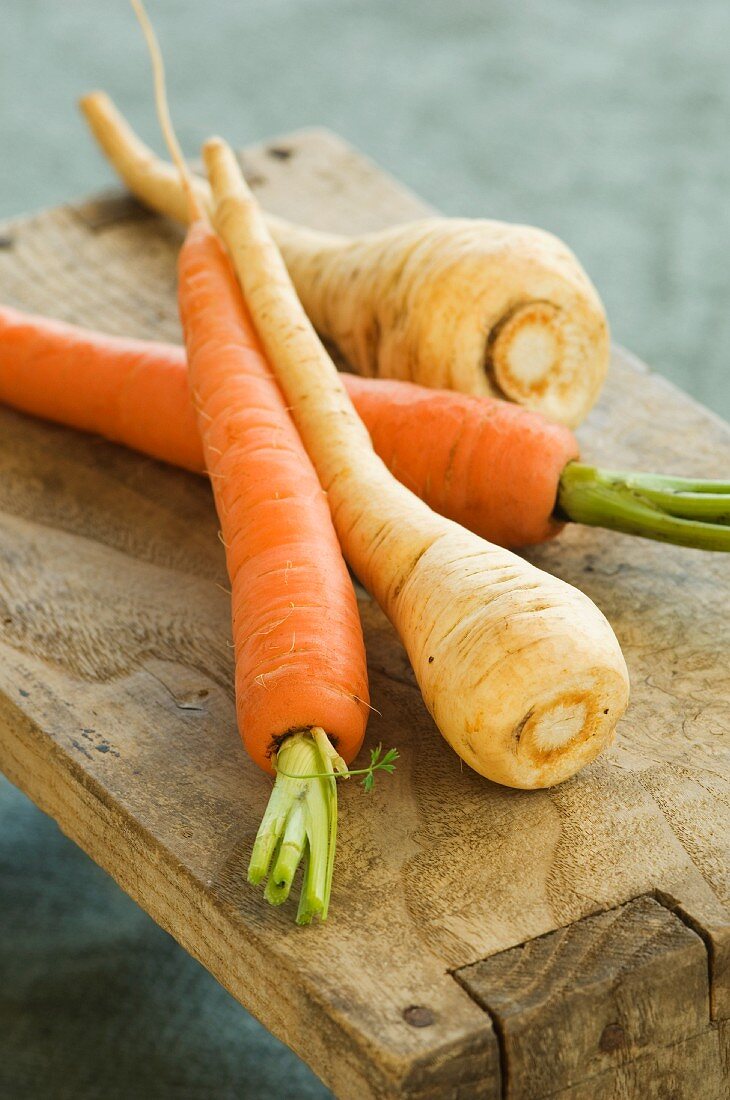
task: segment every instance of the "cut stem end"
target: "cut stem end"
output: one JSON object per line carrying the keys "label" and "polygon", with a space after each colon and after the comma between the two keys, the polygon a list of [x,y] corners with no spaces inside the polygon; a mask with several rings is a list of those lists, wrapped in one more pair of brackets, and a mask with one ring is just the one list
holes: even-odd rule
{"label": "cut stem end", "polygon": [[278,905],[287,900],[300,863],[305,862],[296,922],[307,925],[314,918],[326,919],[331,890],[337,832],[337,794],[334,768],[343,763],[322,729],[292,734],[285,740],[276,756],[277,777],[255,841],[248,870],[249,883],[258,884],[268,877],[264,897],[272,904]]}
{"label": "cut stem end", "polygon": [[652,539],[705,550],[730,551],[730,483],[710,480],[694,480],[649,474],[604,470],[577,462],[570,462],[561,475],[556,512],[557,518],[594,526],[598,526]]}

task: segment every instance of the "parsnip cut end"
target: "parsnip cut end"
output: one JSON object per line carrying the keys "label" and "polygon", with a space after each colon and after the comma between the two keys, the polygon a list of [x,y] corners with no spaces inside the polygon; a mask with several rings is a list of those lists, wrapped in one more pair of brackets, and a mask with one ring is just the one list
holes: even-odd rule
{"label": "parsnip cut end", "polygon": [[563,320],[559,309],[548,302],[532,302],[513,311],[497,330],[491,346],[490,366],[497,384],[504,394],[513,400],[523,403],[531,398],[537,398],[544,394],[547,388],[555,385],[555,373],[560,373],[564,347]]}
{"label": "parsnip cut end", "polygon": [[622,677],[604,669],[587,675],[584,690],[560,690],[533,709],[513,733],[513,773],[510,785],[525,787],[541,787],[552,786],[569,778],[593,760],[613,739],[617,719],[625,710],[627,699],[626,684]]}

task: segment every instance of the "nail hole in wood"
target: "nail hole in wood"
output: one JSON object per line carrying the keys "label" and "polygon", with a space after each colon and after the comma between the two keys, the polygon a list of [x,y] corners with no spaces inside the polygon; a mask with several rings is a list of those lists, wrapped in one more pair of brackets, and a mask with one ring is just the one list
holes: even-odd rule
{"label": "nail hole in wood", "polygon": [[625,1043],[625,1034],[624,1030],[620,1025],[614,1024],[609,1024],[604,1028],[599,1041],[599,1049],[604,1053],[612,1053],[621,1048]]}
{"label": "nail hole in wood", "polygon": [[268,155],[275,159],[286,160],[292,157],[294,152],[292,148],[278,146],[268,147],[267,151]]}
{"label": "nail hole in wood", "polygon": [[424,1006],[413,1005],[406,1008],[403,1012],[403,1018],[409,1025],[418,1028],[422,1028],[430,1026],[434,1023],[434,1016],[431,1010]]}

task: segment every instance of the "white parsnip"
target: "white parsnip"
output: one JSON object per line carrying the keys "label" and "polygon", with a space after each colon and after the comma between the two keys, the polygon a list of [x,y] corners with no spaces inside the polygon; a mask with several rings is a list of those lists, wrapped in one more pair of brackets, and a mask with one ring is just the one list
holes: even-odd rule
{"label": "white parsnip", "polygon": [[[187,224],[189,220],[189,203],[177,169],[173,164],[166,163],[141,141],[106,93],[99,91],[82,96],[79,106],[98,144],[129,190],[146,206],[176,221]],[[209,184],[191,173],[191,185],[202,208],[210,215],[212,209],[212,200]]]}
{"label": "white parsnip", "polygon": [[[555,236],[535,228],[484,220],[432,218],[353,238],[316,232],[270,216],[268,224],[279,246],[305,310],[321,335],[335,346],[356,372],[367,376],[404,379],[432,387],[453,389],[468,393],[502,395],[571,426],[578,425],[598,398],[608,366],[609,340],[606,316],[596,291],[572,252]],[[147,205],[180,221],[186,220],[186,209],[177,174],[139,140],[106,95],[97,92],[82,98],[81,108],[99,144],[129,188]],[[210,209],[211,197],[207,184],[200,179],[195,185],[199,200]]]}
{"label": "white parsnip", "polygon": [[348,561],[393,622],[408,653],[427,706],[446,739],[468,764],[487,777],[512,786],[528,788],[550,786],[570,776],[596,756],[609,741],[628,700],[628,674],[617,640],[600,610],[580,591],[437,515],[393,478],[373,450],[367,432],[355,412],[336,369],[309,322],[257,204],[243,180],[234,154],[222,141],[207,143],[204,157],[215,197],[215,224],[229,249],[259,334],[328,498],[341,544]]}
{"label": "white parsnip", "polygon": [[608,325],[599,298],[573,254],[556,237],[535,228],[484,220],[432,218],[353,238],[330,236],[276,222],[271,226],[304,307],[321,335],[335,346],[360,375],[412,381],[429,387],[505,397],[573,427],[582,421],[599,396],[607,370],[609,351]]}

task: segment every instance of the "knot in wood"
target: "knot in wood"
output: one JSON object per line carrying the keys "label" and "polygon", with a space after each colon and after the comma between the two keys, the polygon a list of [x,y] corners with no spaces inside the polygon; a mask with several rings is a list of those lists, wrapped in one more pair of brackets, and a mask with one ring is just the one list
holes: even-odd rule
{"label": "knot in wood", "polygon": [[428,1027],[434,1023],[434,1017],[433,1013],[428,1007],[413,1005],[405,1008],[402,1015],[405,1021],[411,1026],[418,1028]]}

